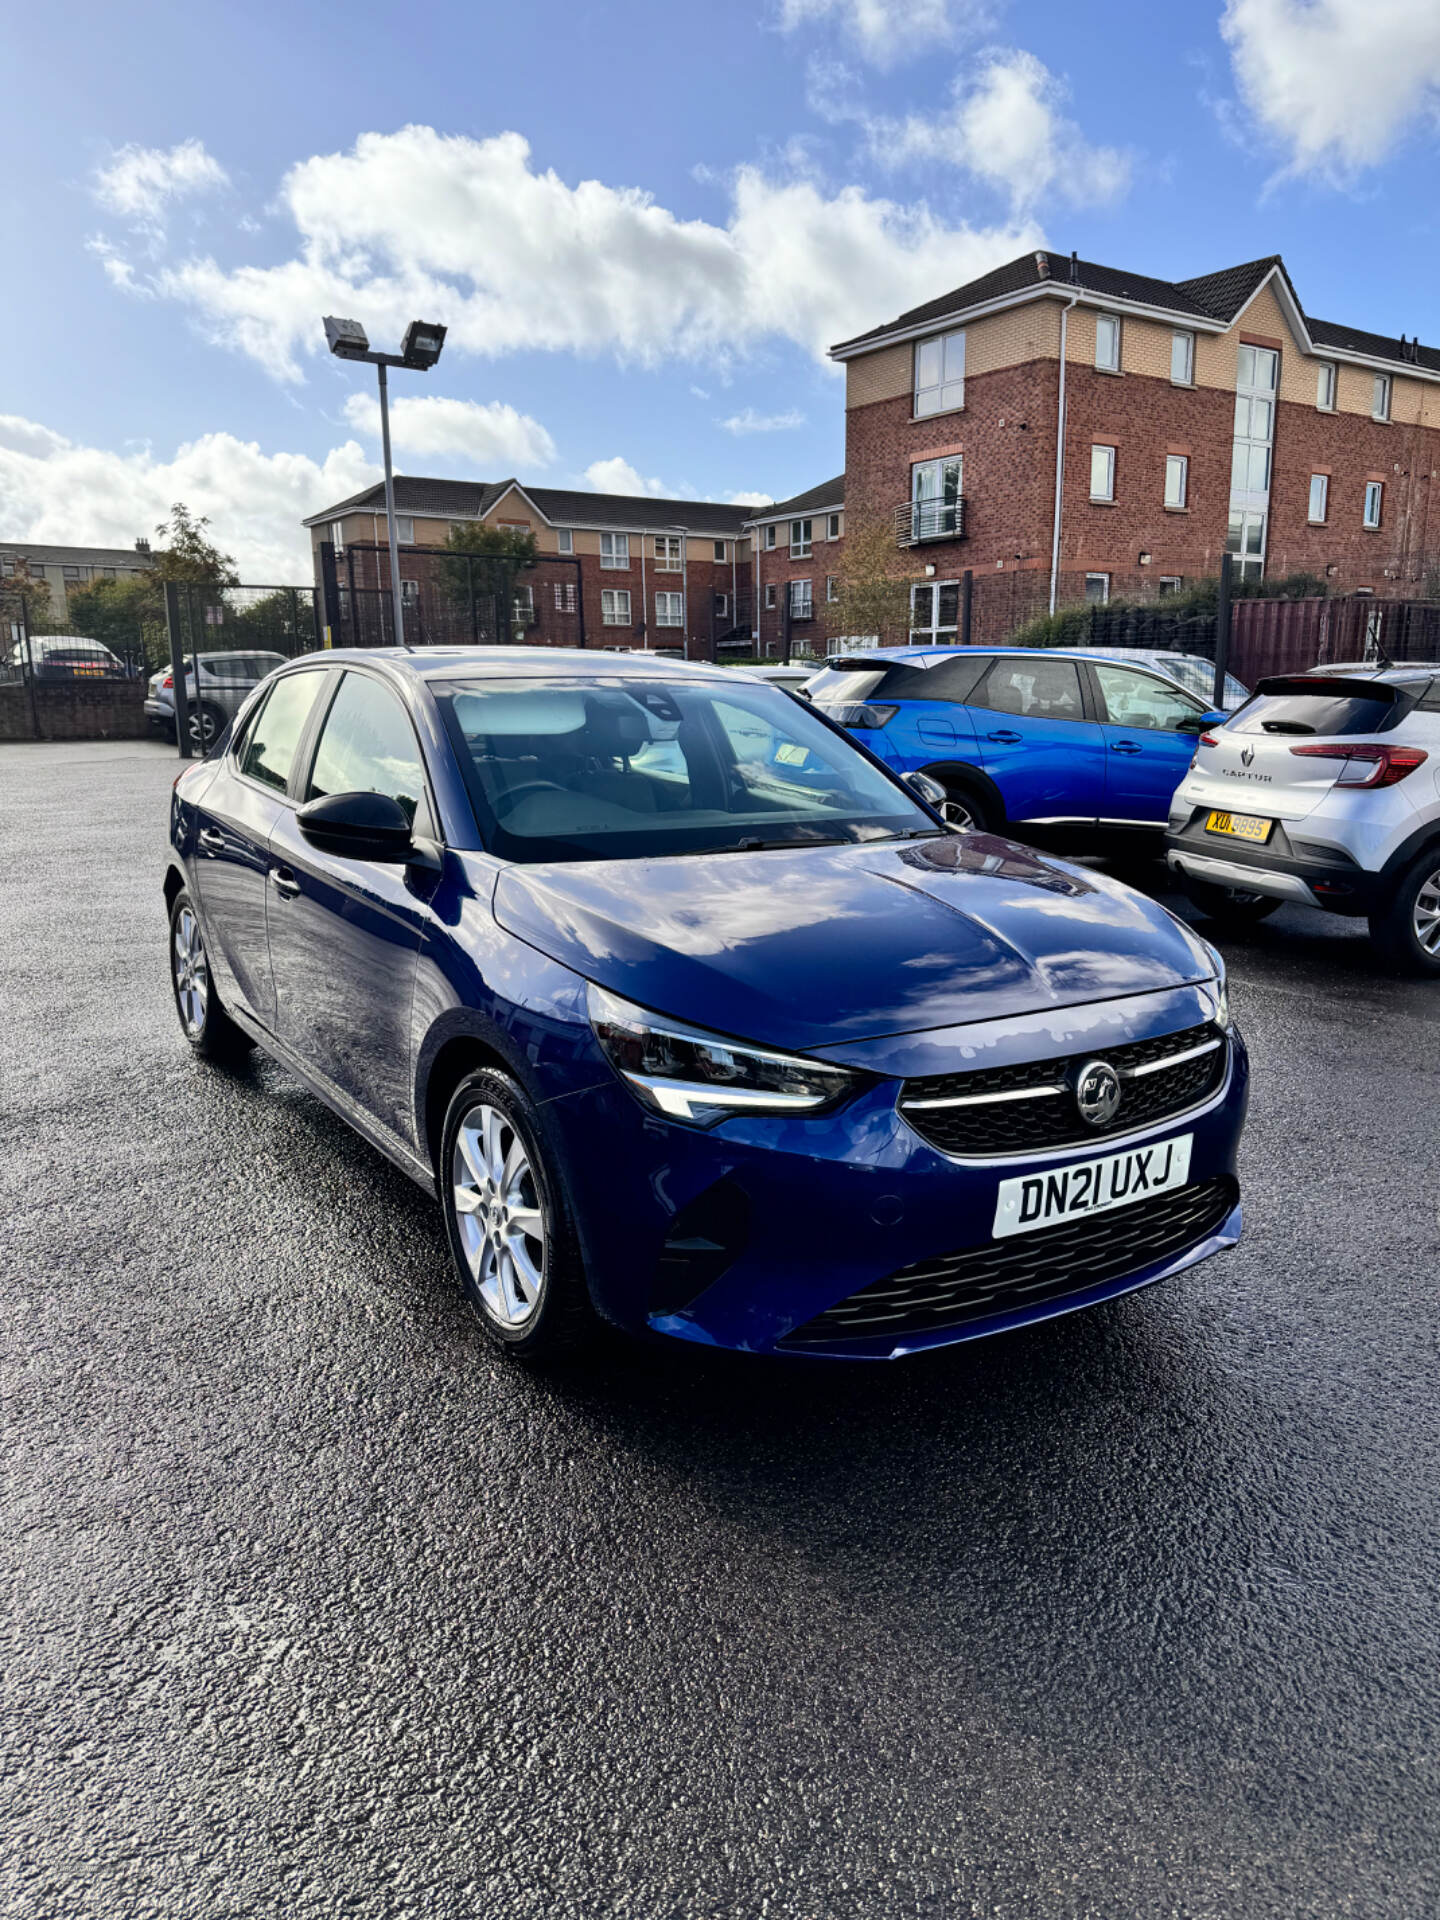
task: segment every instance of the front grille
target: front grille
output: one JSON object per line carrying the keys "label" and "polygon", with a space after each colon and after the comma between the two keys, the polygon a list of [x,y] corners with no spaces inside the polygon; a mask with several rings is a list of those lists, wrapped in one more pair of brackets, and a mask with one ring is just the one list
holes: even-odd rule
{"label": "front grille", "polygon": [[1239,1188],[1233,1177],[1223,1176],[1126,1207],[1024,1235],[989,1242],[907,1267],[861,1290],[785,1336],[781,1344],[808,1347],[839,1344],[845,1341],[940,1331],[1075,1294],[1157,1265],[1205,1239],[1219,1228],[1236,1203]]}
{"label": "front grille", "polygon": [[[1223,1079],[1228,1054],[1223,1032],[1211,1022],[1180,1031],[1118,1046],[1014,1066],[911,1079],[904,1082],[898,1104],[911,1128],[944,1153],[965,1156],[992,1156],[1078,1144],[1159,1122],[1200,1103],[1217,1090]],[[1071,1074],[1089,1060],[1106,1060],[1121,1077],[1122,1096],[1118,1112],[1106,1126],[1093,1126],[1081,1118],[1071,1088]],[[916,1104],[930,1100],[979,1100],[979,1104],[930,1107]],[[1034,1089],[1046,1089],[1031,1098],[996,1098]],[[1193,1056],[1168,1067],[1155,1064],[1188,1052]]]}

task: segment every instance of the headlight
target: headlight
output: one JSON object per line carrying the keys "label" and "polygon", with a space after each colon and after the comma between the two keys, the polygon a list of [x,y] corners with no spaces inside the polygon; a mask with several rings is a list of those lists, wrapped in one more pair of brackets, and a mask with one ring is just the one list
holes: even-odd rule
{"label": "headlight", "polygon": [[592,985],[588,988],[588,1009],[592,1026],[607,1058],[643,1103],[672,1118],[706,1126],[740,1113],[796,1113],[816,1111],[834,1103],[858,1083],[857,1076],[847,1070],[801,1057],[754,1048],[665,1019]]}
{"label": "headlight", "polygon": [[1224,959],[1214,946],[1206,942],[1206,948],[1215,969],[1214,991],[1216,1004],[1213,1016],[1214,1023],[1223,1030],[1228,1030],[1232,1022],[1232,1017],[1229,1004],[1227,974]]}

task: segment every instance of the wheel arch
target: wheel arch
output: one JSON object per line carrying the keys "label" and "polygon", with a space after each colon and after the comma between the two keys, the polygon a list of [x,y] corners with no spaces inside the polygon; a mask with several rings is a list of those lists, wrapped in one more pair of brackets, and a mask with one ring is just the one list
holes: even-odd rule
{"label": "wheel arch", "polygon": [[919,770],[949,787],[954,786],[967,790],[984,802],[993,817],[996,828],[1004,825],[1008,817],[1003,797],[994,781],[981,769],[966,761],[939,760],[926,765]]}
{"label": "wheel arch", "polygon": [[469,1073],[486,1067],[497,1069],[526,1084],[522,1066],[501,1030],[480,1016],[466,1014],[445,1021],[427,1037],[418,1063],[416,1095],[417,1134],[422,1155],[437,1174],[445,1114],[455,1090]]}

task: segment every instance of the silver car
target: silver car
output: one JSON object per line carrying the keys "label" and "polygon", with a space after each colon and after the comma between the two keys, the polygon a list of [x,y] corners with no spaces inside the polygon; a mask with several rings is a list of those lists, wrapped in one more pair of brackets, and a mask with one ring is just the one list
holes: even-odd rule
{"label": "silver car", "polygon": [[[1165,675],[1187,691],[1204,700],[1208,708],[1213,702],[1215,665],[1204,657],[1173,650],[1159,649],[1091,646],[1067,650],[1094,657],[1141,664]],[[1223,707],[1226,712],[1236,711],[1250,699],[1250,691],[1234,674],[1226,674]]]}
{"label": "silver car", "polygon": [[[207,750],[260,681],[287,661],[285,655],[267,651],[248,651],[200,654],[198,691],[194,656],[186,656],[186,692],[189,714],[189,732],[192,743]],[[144,707],[151,726],[174,735],[176,721],[172,669],[167,666],[151,675]]]}

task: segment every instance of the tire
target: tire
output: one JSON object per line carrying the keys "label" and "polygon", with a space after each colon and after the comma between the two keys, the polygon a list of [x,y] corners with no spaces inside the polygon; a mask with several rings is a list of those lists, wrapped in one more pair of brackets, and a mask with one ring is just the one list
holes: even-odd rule
{"label": "tire", "polygon": [[516,1359],[548,1359],[592,1345],[600,1325],[590,1300],[564,1177],[534,1102],[516,1079],[488,1067],[466,1076],[450,1099],[442,1134],[438,1183],[450,1248],[464,1298],[491,1343]]}
{"label": "tire", "polygon": [[1373,943],[1386,962],[1408,973],[1440,978],[1440,847],[1432,847],[1417,857],[1401,874],[1385,903],[1369,916],[1369,929]]}
{"label": "tire", "polygon": [[203,753],[209,750],[226,726],[228,717],[219,708],[208,702],[201,702],[197,706],[192,704],[188,716],[188,731],[191,743]]}
{"label": "tire", "polygon": [[1193,905],[1205,916],[1220,922],[1235,925],[1255,924],[1266,918],[1284,903],[1277,897],[1243,890],[1226,888],[1186,877],[1184,883],[1186,892]]}
{"label": "tire", "polygon": [[252,1049],[253,1041],[229,1018],[210,975],[203,934],[188,890],[179,891],[171,908],[168,947],[172,994],[184,1037],[197,1055],[216,1062],[234,1062]]}
{"label": "tire", "polygon": [[953,778],[941,779],[948,795],[939,810],[948,824],[962,831],[990,832],[996,830],[995,807],[967,784],[957,781]]}

